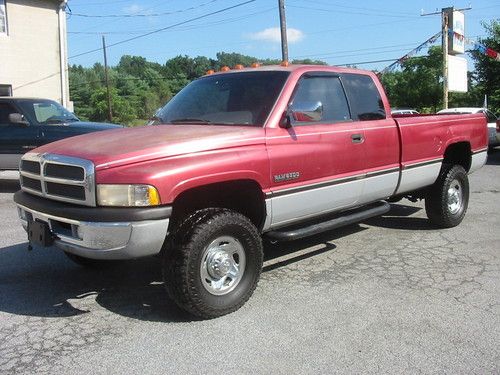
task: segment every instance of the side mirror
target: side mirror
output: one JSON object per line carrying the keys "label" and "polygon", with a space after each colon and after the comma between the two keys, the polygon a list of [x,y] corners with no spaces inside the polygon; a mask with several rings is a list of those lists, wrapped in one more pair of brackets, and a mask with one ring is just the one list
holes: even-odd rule
{"label": "side mirror", "polygon": [[318,101],[310,102],[304,102],[296,103],[292,104],[289,110],[288,114],[292,122],[316,122],[322,120],[323,116],[323,106],[322,102]]}
{"label": "side mirror", "polygon": [[25,126],[28,126],[29,124],[29,123],[22,114],[18,113],[10,113],[8,117],[10,123],[17,124]]}

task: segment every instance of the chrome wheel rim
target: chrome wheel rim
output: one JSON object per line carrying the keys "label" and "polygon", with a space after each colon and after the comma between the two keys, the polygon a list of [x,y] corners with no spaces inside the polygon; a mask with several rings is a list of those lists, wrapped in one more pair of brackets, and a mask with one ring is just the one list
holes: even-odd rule
{"label": "chrome wheel rim", "polygon": [[204,251],[200,267],[201,282],[206,290],[213,295],[224,295],[229,293],[234,290],[241,280],[245,271],[246,259],[243,247],[237,239],[231,236],[222,236],[217,238],[208,245]]}
{"label": "chrome wheel rim", "polygon": [[455,179],[451,183],[448,189],[447,194],[447,203],[448,209],[451,214],[455,214],[461,211],[463,198],[462,187],[459,181]]}

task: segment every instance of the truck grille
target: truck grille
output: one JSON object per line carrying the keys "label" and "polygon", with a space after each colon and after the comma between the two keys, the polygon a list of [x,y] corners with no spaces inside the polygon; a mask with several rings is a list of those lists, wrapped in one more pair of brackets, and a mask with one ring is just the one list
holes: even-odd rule
{"label": "truck grille", "polygon": [[23,156],[20,166],[20,181],[22,190],[32,194],[55,200],[71,203],[89,206],[96,206],[95,190],[94,169],[93,163],[88,160],[52,154],[42,154],[28,153]]}

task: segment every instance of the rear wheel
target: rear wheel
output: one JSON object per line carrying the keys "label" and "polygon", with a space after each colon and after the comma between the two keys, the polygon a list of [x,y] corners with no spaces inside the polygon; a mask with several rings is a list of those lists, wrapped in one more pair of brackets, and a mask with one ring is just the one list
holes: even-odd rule
{"label": "rear wheel", "polygon": [[237,310],[249,299],[255,289],[261,273],[263,258],[262,242],[258,231],[248,218],[234,211],[222,209],[205,209],[196,212],[181,224],[172,234],[169,249],[165,252],[163,265],[165,285],[170,296],[181,308],[196,316],[203,318],[212,318],[224,315]]}
{"label": "rear wheel", "polygon": [[469,196],[469,186],[467,174],[464,168],[458,165],[445,165],[442,170],[436,182],[432,186],[427,194],[425,201],[426,212],[429,219],[434,225],[444,228],[457,226],[463,220],[468,206]]}

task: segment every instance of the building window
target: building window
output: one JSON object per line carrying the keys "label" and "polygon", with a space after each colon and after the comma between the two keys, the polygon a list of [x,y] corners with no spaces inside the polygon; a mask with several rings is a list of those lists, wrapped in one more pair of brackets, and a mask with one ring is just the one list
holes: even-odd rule
{"label": "building window", "polygon": [[0,84],[0,97],[3,96],[12,96],[12,87],[13,86],[9,85]]}
{"label": "building window", "polygon": [[0,34],[3,33],[7,33],[7,18],[6,13],[5,0],[0,0]]}

